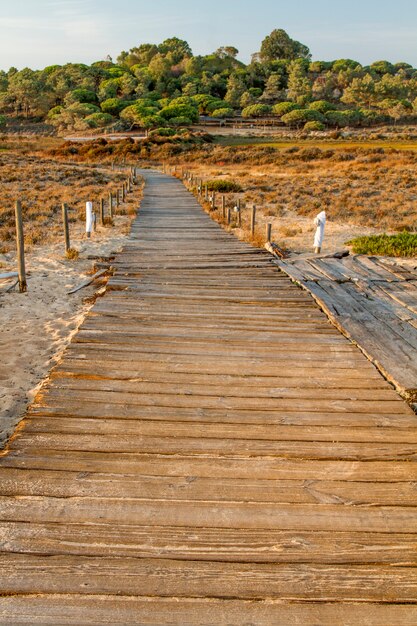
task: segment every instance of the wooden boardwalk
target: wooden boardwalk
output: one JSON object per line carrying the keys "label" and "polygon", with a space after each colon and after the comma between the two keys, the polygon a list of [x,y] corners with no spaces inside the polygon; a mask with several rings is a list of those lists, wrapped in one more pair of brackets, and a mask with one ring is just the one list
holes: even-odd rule
{"label": "wooden boardwalk", "polygon": [[417,620],[416,416],[362,354],[331,325],[309,296],[271,264],[269,255],[240,242],[213,223],[178,181],[150,172],[141,209],[128,244],[115,260],[117,271],[105,296],[98,300],[0,461],[0,624],[61,625],[295,626],[415,626]]}
{"label": "wooden boardwalk", "polygon": [[290,260],[275,262],[281,269],[304,288],[309,291],[335,325],[347,336],[357,343],[368,357],[394,385],[401,395],[410,402],[417,402],[417,261],[407,260],[395,262],[362,255],[347,256],[341,259],[325,257],[307,257],[301,256]]}

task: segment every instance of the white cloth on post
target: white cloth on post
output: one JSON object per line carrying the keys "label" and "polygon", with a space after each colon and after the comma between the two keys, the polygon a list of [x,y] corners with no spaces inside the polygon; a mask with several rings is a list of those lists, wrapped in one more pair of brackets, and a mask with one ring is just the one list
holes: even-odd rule
{"label": "white cloth on post", "polygon": [[323,242],[324,236],[324,232],[326,220],[326,214],[324,210],[318,214],[314,220],[314,223],[317,227],[314,239],[314,248],[321,248]]}
{"label": "white cloth on post", "polygon": [[90,202],[86,202],[86,232],[90,234],[93,230],[93,203],[89,201]]}

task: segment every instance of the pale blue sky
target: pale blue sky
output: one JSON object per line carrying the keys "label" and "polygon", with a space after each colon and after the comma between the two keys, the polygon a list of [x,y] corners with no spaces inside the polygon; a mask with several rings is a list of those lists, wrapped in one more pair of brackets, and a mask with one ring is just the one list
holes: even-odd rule
{"label": "pale blue sky", "polygon": [[145,42],[158,43],[167,37],[176,36],[187,40],[196,54],[207,54],[222,45],[234,45],[240,50],[239,58],[246,62],[250,59],[250,54],[257,51],[263,38],[275,28],[284,28],[292,37],[310,46],[314,59],[327,60],[349,57],[366,64],[376,60],[405,61],[417,66],[417,0],[189,0],[0,0],[0,69],[7,69],[11,66],[39,69],[51,64],[63,64],[70,61],[90,63],[105,58],[108,53],[115,59],[119,52]]}

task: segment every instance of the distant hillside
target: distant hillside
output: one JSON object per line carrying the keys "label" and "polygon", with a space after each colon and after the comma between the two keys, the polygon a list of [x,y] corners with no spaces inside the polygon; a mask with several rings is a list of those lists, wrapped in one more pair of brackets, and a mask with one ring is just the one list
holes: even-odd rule
{"label": "distant hillside", "polygon": [[53,65],[39,71],[11,68],[8,72],[0,71],[0,126],[17,118],[50,123],[60,131],[108,127],[114,130],[125,130],[132,127],[149,128],[189,125],[198,121],[201,114],[223,119],[236,116],[250,117],[275,117],[290,127],[321,130],[327,127],[368,126],[380,123],[417,122],[417,70],[405,62],[393,64],[387,61],[379,61],[365,67],[350,58],[331,61],[312,61],[308,47],[290,38],[285,31],[277,29],[263,40],[259,51],[253,55],[251,63],[246,65],[237,59],[238,49],[227,45],[206,56],[194,56],[187,42],[174,37],[159,44],[143,44],[119,55],[115,63],[110,58],[89,65],[69,63],[63,66]]}

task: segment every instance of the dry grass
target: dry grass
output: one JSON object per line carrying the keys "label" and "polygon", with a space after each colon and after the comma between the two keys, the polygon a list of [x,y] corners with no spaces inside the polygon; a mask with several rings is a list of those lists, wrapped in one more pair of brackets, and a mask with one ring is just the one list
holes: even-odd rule
{"label": "dry grass", "polygon": [[[0,153],[0,175],[1,185],[0,208],[0,253],[5,253],[15,247],[15,229],[14,206],[17,199],[21,200],[23,213],[25,237],[25,245],[29,247],[47,243],[62,236],[61,211],[62,203],[67,203],[69,210],[69,219],[71,223],[85,219],[85,201],[92,201],[96,205],[103,196],[107,206],[109,191],[115,192],[126,179],[126,172],[117,171],[97,165],[80,164],[61,162],[40,155],[37,151],[42,148],[50,148],[54,142],[49,138],[45,140],[13,140],[0,144],[4,148]],[[120,207],[119,213],[134,214],[137,203],[137,194],[127,196],[126,203]]]}
{"label": "dry grass", "polygon": [[[238,183],[243,189],[242,194],[228,194],[228,202],[235,202],[239,197],[246,206],[255,204],[263,215],[277,218],[289,213],[310,218],[325,209],[330,220],[387,231],[417,230],[417,156],[414,152],[380,148],[366,149],[346,147],[342,150],[323,150],[316,148],[295,146],[281,151],[273,147],[233,147],[223,148],[218,146],[195,152],[174,161],[204,179],[212,179],[218,177]],[[281,233],[288,237],[295,236],[295,232]],[[292,227],[297,231],[297,223]]]}

